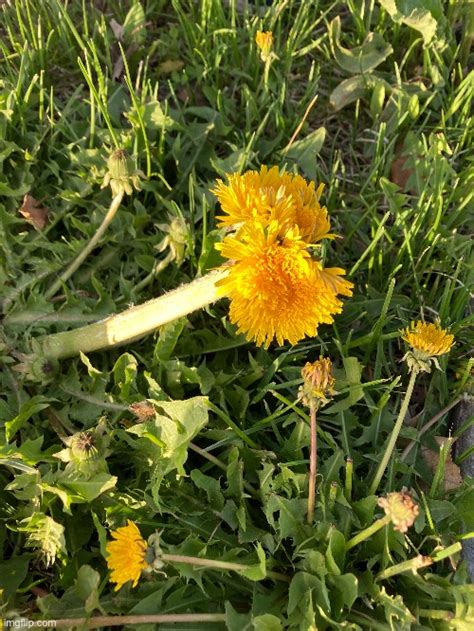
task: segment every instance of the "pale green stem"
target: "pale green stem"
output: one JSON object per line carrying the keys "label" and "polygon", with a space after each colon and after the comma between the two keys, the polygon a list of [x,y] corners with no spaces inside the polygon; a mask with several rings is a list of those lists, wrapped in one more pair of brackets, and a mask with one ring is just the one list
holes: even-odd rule
{"label": "pale green stem", "polygon": [[45,293],[46,299],[50,299],[60,290],[62,286],[75,272],[98,244],[114,217],[122,201],[124,193],[122,191],[113,198],[108,211],[99,227],[84,249],[80,253],[69,265],[65,270]]}
{"label": "pale green stem", "polygon": [[349,550],[366,540],[390,522],[391,520],[389,514],[376,521],[370,526],[357,534],[346,543],[346,550]]}
{"label": "pale green stem", "polygon": [[314,519],[316,492],[317,462],[317,436],[316,413],[316,408],[314,404],[310,407],[310,457],[309,478],[309,482],[307,506],[307,524],[312,526]]}
{"label": "pale green stem", "polygon": [[404,399],[401,406],[397,420],[391,434],[390,439],[374,478],[369,491],[369,495],[374,495],[376,492],[392,455],[401,429],[406,415],[416,380],[417,373],[414,369],[411,373],[409,382]]}
{"label": "pale green stem", "polygon": [[[88,618],[71,618],[52,620],[48,620],[49,624],[47,628],[83,628],[88,629],[103,628],[111,626],[119,626],[143,624],[189,623],[222,622],[226,621],[226,615],[217,613],[213,614],[198,613],[194,614],[161,614],[139,615],[95,616]],[[27,628],[46,628],[45,621],[40,621],[28,620]]]}
{"label": "pale green stem", "polygon": [[[205,558],[182,555],[166,554],[164,553],[159,555],[162,561],[173,563],[181,563],[205,567],[213,569],[231,570],[232,571],[240,572],[248,570],[251,566],[244,564],[208,559]],[[291,581],[290,577],[280,573],[271,571],[266,571],[266,577],[281,581],[287,582]]]}
{"label": "pale green stem", "polygon": [[409,571],[415,572],[420,569],[429,566],[433,564],[433,559],[427,556],[419,555],[418,556],[387,568],[379,574],[376,578],[377,581],[384,580],[396,575]]}
{"label": "pale green stem", "polygon": [[227,274],[227,269],[221,268],[146,303],[131,308],[121,313],[109,317],[104,320],[70,331],[50,335],[41,339],[42,353],[46,358],[59,359],[75,356],[81,352],[87,353],[134,341],[153,331],[165,324],[187,315],[214,302],[219,298],[216,283]]}

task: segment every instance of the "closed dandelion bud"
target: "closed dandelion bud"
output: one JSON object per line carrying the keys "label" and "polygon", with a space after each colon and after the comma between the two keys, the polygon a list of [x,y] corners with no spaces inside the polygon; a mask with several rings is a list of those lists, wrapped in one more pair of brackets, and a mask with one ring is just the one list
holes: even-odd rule
{"label": "closed dandelion bud", "polygon": [[408,106],[408,110],[410,117],[414,120],[418,117],[420,108],[419,105],[419,100],[418,96],[415,94],[410,97]]}
{"label": "closed dandelion bud", "polygon": [[403,359],[407,362],[408,367],[410,371],[423,372],[431,372],[431,364],[434,363],[437,368],[440,368],[437,357],[449,352],[454,343],[454,336],[445,330],[437,323],[424,323],[419,321],[413,323],[402,332],[402,339],[408,343],[411,348],[405,355]]}
{"label": "closed dandelion bud", "polygon": [[166,236],[156,247],[159,252],[164,252],[168,247],[170,251],[170,258],[179,266],[185,260],[186,247],[189,241],[189,231],[188,227],[182,218],[178,216],[179,217],[170,217],[169,224],[158,224],[158,227],[164,232],[168,234]]}
{"label": "closed dandelion bud", "polygon": [[407,532],[408,528],[412,526],[419,513],[419,508],[405,489],[399,492],[388,493],[386,497],[382,497],[378,499],[378,506],[384,509],[385,514],[389,516],[395,529],[403,533]]}
{"label": "closed dandelion bud", "polygon": [[332,373],[332,363],[330,358],[322,358],[312,363],[307,363],[302,370],[303,384],[300,388],[299,393],[299,397],[306,406],[319,408],[327,404],[332,398],[335,393],[334,388],[335,380]]}
{"label": "closed dandelion bud", "polygon": [[119,194],[132,194],[134,188],[140,190],[140,177],[145,177],[141,171],[136,169],[134,162],[123,149],[116,149],[109,157],[107,164],[108,170],[106,174],[101,189],[110,185],[111,190],[114,197]]}
{"label": "closed dandelion bud", "polygon": [[381,82],[377,82],[373,90],[370,105],[370,110],[373,118],[377,118],[381,113],[383,108],[385,97],[385,85]]}

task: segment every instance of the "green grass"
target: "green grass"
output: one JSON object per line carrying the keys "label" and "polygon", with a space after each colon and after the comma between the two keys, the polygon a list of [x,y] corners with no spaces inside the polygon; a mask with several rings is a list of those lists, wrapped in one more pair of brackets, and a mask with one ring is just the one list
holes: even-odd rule
{"label": "green grass", "polygon": [[[0,496],[0,587],[3,591],[3,617],[54,618],[125,614],[226,613],[226,622],[206,622],[199,629],[467,629],[474,618],[474,595],[456,543],[474,528],[469,481],[445,492],[446,452],[433,473],[422,456],[422,446],[438,450],[433,437],[449,433],[449,413],[438,414],[469,389],[472,264],[470,228],[474,191],[473,135],[472,8],[468,2],[418,0],[412,3],[426,10],[420,31],[390,17],[387,0],[277,1],[272,4],[186,0],[107,3],[17,0],[0,7],[0,356]],[[36,382],[18,370],[39,336],[81,326],[163,294],[220,264],[214,245],[224,233],[215,227],[216,201],[210,191],[217,176],[273,163],[325,184],[323,199],[339,238],[322,246],[326,263],[346,269],[356,291],[334,323],[297,345],[259,349],[234,332],[225,300],[125,347],[64,361]],[[385,449],[408,382],[399,330],[414,319],[438,319],[457,336],[453,351],[440,359],[442,369],[419,377],[398,445],[377,493],[410,488],[421,514],[406,536],[386,527],[345,554],[345,543],[382,515],[368,489]],[[242,574],[175,564],[114,594],[104,559],[106,532],[123,524],[134,519],[145,537],[159,529],[165,551],[254,565],[254,581]],[[332,357],[337,376],[335,403],[320,411],[316,521],[312,528],[305,524],[309,429],[307,412],[297,400],[301,367],[321,354]],[[143,174],[141,189],[126,197],[101,242],[52,300],[45,298],[50,287],[95,234],[111,201],[110,189],[101,187],[111,150],[124,147]],[[62,462],[55,457],[69,435],[98,428],[100,449],[89,462]],[[168,402],[176,431],[165,434],[164,415],[140,424],[128,406],[146,399]],[[27,193],[50,211],[46,229],[36,231],[18,211]],[[367,44],[355,58],[350,51],[364,43],[371,32],[393,48],[371,68],[364,68]],[[255,45],[256,30],[272,30],[276,57],[266,73]],[[391,567],[419,555],[440,557],[430,568],[390,576]],[[291,584],[266,579],[256,552],[261,543],[268,569],[288,575]],[[158,628],[195,628],[198,623],[164,624]],[[124,27],[119,42],[110,20]],[[400,455],[410,440],[416,443],[403,460]],[[437,414],[439,419],[425,433],[421,429]],[[177,251],[169,246],[178,225]],[[330,23],[340,17],[340,37]],[[304,118],[293,145],[287,145]],[[454,545],[445,559],[439,551]]]}

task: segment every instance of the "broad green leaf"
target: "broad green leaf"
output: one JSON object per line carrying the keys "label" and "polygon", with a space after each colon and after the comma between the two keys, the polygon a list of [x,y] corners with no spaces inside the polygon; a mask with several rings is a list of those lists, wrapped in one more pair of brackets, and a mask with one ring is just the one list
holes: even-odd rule
{"label": "broad green leaf", "polygon": [[49,399],[40,395],[36,395],[23,404],[18,415],[5,423],[6,435],[8,441],[10,441],[14,436],[29,420],[33,415],[47,408],[54,399]]}
{"label": "broad green leaf", "polygon": [[404,24],[420,32],[426,45],[430,44],[433,40],[437,40],[438,44],[443,44],[443,31],[445,27],[446,21],[443,11],[443,6],[440,0],[379,0],[381,5],[395,22]]}
{"label": "broad green leaf", "polygon": [[113,368],[113,372],[114,380],[120,391],[120,395],[123,399],[127,399],[134,384],[138,370],[138,363],[135,357],[129,353],[123,353],[117,360]]}
{"label": "broad green leaf", "polygon": [[251,613],[238,613],[233,607],[229,601],[226,601],[225,606],[225,610],[226,618],[225,623],[227,631],[252,631],[253,627],[251,621]]}
{"label": "broad green leaf", "polygon": [[171,359],[174,350],[179,338],[182,333],[187,321],[187,318],[180,318],[160,327],[159,332],[158,339],[155,345],[154,354],[154,358],[157,363]]}
{"label": "broad green leaf", "polygon": [[266,576],[266,559],[265,554],[262,547],[260,543],[258,543],[256,549],[257,554],[259,561],[258,565],[253,565],[245,570],[240,572],[240,574],[253,581],[258,581],[263,580]]}
{"label": "broad green leaf", "polygon": [[205,491],[207,495],[210,507],[216,510],[221,511],[224,506],[225,501],[221,489],[219,480],[203,473],[198,469],[193,469],[190,476],[194,484],[199,488]]}
{"label": "broad green leaf", "polygon": [[[129,428],[128,432],[140,437],[146,443],[136,445],[138,450],[143,449],[145,454],[152,460],[151,485],[154,498],[158,503],[158,492],[164,476],[176,469],[179,475],[184,475],[184,464],[187,459],[187,450],[190,442],[207,423],[208,419],[207,397],[195,397],[184,401],[162,401],[154,403],[158,413],[154,419],[137,424]],[[155,437],[158,440],[151,440],[151,436]],[[164,412],[165,416],[158,412]]]}
{"label": "broad green leaf", "polygon": [[337,576],[333,576],[331,579],[334,584],[341,594],[344,605],[350,610],[350,609],[358,596],[358,578],[353,574],[348,573]]}
{"label": "broad green leaf", "polygon": [[386,42],[384,38],[378,33],[369,33],[364,43],[360,46],[349,49],[342,47],[340,43],[341,24],[340,17],[338,16],[330,23],[329,30],[330,40],[333,54],[337,63],[345,70],[350,73],[355,74],[365,73],[373,69],[383,62],[393,51],[392,46]]}
{"label": "broad green leaf", "polygon": [[333,574],[338,575],[342,574],[344,567],[346,546],[345,548],[345,539],[342,533],[335,528],[332,528],[329,536],[329,543],[326,552],[326,562],[328,570]]}
{"label": "broad green leaf", "polygon": [[287,158],[295,162],[298,166],[309,179],[314,179],[316,174],[316,156],[320,151],[324,143],[326,135],[326,130],[323,126],[309,133],[306,137],[293,143],[287,151],[282,152],[283,158]]}
{"label": "broad green leaf", "polygon": [[330,96],[330,104],[333,109],[337,111],[357,100],[363,98],[377,85],[381,83],[384,85],[387,92],[391,92],[391,86],[384,80],[369,74],[365,75],[357,75],[349,78],[341,82],[333,91]]}
{"label": "broad green leaf", "polygon": [[279,618],[271,614],[262,614],[252,619],[252,623],[254,631],[283,631],[282,623]]}
{"label": "broad green leaf", "polygon": [[118,478],[107,473],[103,472],[97,474],[90,479],[84,478],[71,479],[66,477],[62,479],[58,478],[62,485],[71,490],[88,502],[90,502],[103,493],[115,487]]}
{"label": "broad green leaf", "polygon": [[132,6],[128,12],[123,25],[123,34],[124,42],[129,46],[133,44],[143,44],[146,38],[146,18],[144,10],[139,0],[135,0]]}
{"label": "broad green leaf", "polygon": [[14,595],[27,575],[30,558],[30,556],[25,555],[17,557],[14,557],[10,559],[0,561],[0,592],[3,591],[3,598],[6,599]]}
{"label": "broad green leaf", "polygon": [[84,565],[79,568],[75,585],[76,592],[80,599],[84,601],[84,608],[87,615],[91,614],[96,609],[100,609],[99,598],[99,592],[100,574],[88,565]]}

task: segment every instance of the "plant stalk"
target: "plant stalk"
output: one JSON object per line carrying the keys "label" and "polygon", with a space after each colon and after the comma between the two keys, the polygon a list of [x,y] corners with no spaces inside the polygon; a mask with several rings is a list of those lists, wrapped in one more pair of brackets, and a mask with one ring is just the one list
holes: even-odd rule
{"label": "plant stalk", "polygon": [[101,224],[91,239],[86,246],[80,253],[69,265],[64,272],[62,272],[58,278],[49,289],[44,293],[47,300],[51,299],[59,290],[62,286],[75,272],[98,244],[114,217],[122,201],[124,193],[122,191],[113,198],[108,210]]}
{"label": "plant stalk", "polygon": [[187,315],[216,301],[219,297],[217,291],[216,282],[226,276],[227,270],[221,268],[146,303],[139,305],[95,323],[73,330],[50,335],[41,339],[43,355],[51,359],[60,359],[75,356],[81,352],[87,353],[134,341],[155,330],[165,324]]}
{"label": "plant stalk", "polygon": [[377,520],[370,526],[360,532],[352,538],[346,543],[346,551],[351,549],[366,540],[387,524],[390,523],[391,519],[389,515],[385,515],[384,517]]}
{"label": "plant stalk", "polygon": [[316,412],[316,408],[314,404],[312,404],[310,410],[310,458],[309,481],[307,508],[307,524],[312,525],[314,520],[316,489],[317,463],[317,433]]}
{"label": "plant stalk", "polygon": [[[160,555],[160,559],[165,562],[190,564],[191,565],[200,566],[215,569],[229,570],[239,572],[247,570],[252,566],[244,564],[209,559],[184,555],[178,555],[162,553]],[[291,578],[281,573],[270,571],[266,571],[266,577],[285,582],[290,582]]]}
{"label": "plant stalk", "polygon": [[391,434],[390,439],[384,454],[371,485],[369,492],[369,495],[374,495],[376,492],[387,467],[389,461],[392,455],[401,429],[406,415],[414,387],[417,375],[417,371],[413,370],[410,375],[409,383],[394,427]]}
{"label": "plant stalk", "polygon": [[[141,624],[180,623],[221,622],[225,622],[226,618],[225,614],[216,613],[212,614],[200,613],[194,614],[162,614],[140,615],[95,616],[88,618],[71,618],[52,620],[48,620],[48,627],[55,628],[76,628],[96,629],[112,626],[119,626]],[[36,627],[45,628],[45,620],[28,620],[28,628],[34,628]]]}

